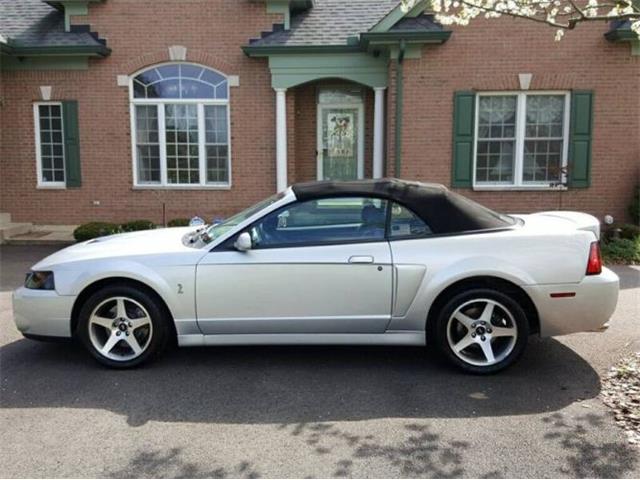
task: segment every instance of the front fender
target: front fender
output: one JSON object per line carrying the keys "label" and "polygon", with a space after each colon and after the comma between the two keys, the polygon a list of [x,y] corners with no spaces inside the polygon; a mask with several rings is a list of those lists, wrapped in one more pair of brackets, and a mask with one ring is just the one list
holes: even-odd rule
{"label": "front fender", "polygon": [[105,270],[104,265],[83,265],[82,270],[76,270],[72,267],[55,270],[56,289],[60,295],[66,295],[77,296],[89,286],[99,281],[111,278],[124,278],[137,281],[146,285],[157,293],[165,303],[174,319],[195,319],[195,268],[191,266],[170,266],[151,268],[143,263],[129,260],[110,261],[109,268]]}

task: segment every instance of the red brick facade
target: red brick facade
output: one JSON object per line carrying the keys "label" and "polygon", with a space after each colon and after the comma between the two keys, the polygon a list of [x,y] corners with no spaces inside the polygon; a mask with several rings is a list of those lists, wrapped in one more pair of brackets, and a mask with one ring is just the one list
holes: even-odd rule
{"label": "red brick facade", "polygon": [[[239,47],[281,19],[266,13],[264,3],[234,0],[205,1],[139,0],[132,2],[111,1],[90,5],[90,16],[75,18],[73,22],[92,25],[113,51],[104,59],[90,60],[89,70],[69,71],[4,70],[0,74],[0,211],[11,213],[16,221],[75,224],[93,220],[120,221],[143,218],[161,222],[163,201],[166,205],[168,219],[198,214],[207,218],[227,215],[275,192],[275,96],[266,59],[247,58]],[[603,37],[606,25],[582,26],[559,43],[554,42],[552,29],[523,21],[499,20],[474,22],[467,28],[455,28],[448,43],[423,48],[421,59],[405,59],[401,177],[451,184],[453,93],[459,90],[519,90],[518,73],[533,73],[531,90],[594,90],[595,100],[591,187],[564,192],[496,191],[488,192],[460,191],[489,206],[509,212],[560,208],[583,210],[601,216],[608,213],[622,219],[639,178],[640,154],[640,57],[631,55],[629,46],[608,43]],[[233,185],[227,190],[168,189],[144,190],[133,187],[129,90],[116,84],[117,75],[129,75],[147,66],[168,61],[170,45],[187,46],[187,60],[239,77],[240,85],[230,89],[232,168]],[[82,175],[82,188],[53,190],[37,188],[33,103],[40,100],[39,85],[52,86],[52,100],[78,100]],[[310,180],[316,178],[316,92],[319,85],[341,82],[332,80],[298,86],[287,91],[288,153],[288,177],[290,182]],[[385,146],[387,173],[393,176],[395,131],[395,65],[391,61],[386,106]],[[365,176],[371,176],[372,156],[373,90],[365,88]]]}

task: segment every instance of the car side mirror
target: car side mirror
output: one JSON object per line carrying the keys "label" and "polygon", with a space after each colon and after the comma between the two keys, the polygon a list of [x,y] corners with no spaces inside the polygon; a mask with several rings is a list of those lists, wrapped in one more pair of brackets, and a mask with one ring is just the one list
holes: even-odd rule
{"label": "car side mirror", "polygon": [[242,232],[237,238],[233,246],[239,251],[249,251],[252,247],[252,241],[251,236],[249,232]]}

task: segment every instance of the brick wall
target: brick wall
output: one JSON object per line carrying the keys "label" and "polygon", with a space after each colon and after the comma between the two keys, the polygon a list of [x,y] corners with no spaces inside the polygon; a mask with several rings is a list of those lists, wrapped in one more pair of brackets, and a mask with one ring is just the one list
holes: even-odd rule
{"label": "brick wall", "polygon": [[563,192],[475,192],[467,188],[459,191],[490,207],[507,212],[529,212],[537,210],[562,208],[587,211],[601,217],[609,213],[621,220],[626,217],[626,209],[631,200],[633,187],[640,182],[640,56],[631,56],[629,45],[610,44],[602,35],[606,28],[603,24],[584,25],[566,35],[562,42],[554,42],[554,31],[546,26],[506,18],[497,20],[480,20],[465,28],[455,28],[450,40],[443,45],[424,48],[422,58],[404,60],[404,121],[402,177],[450,184],[451,178],[453,93],[462,90],[519,90],[518,73],[533,73],[530,90],[593,90],[595,94],[591,187]]}
{"label": "brick wall", "polygon": [[[10,211],[16,220],[43,223],[77,223],[93,220],[126,220],[143,217],[160,222],[163,202],[167,205],[167,219],[198,214],[207,218],[227,215],[275,192],[275,97],[266,60],[247,58],[239,48],[280,18],[266,14],[264,3],[234,0],[194,0],[179,2],[172,0],[123,0],[92,4],[89,17],[75,17],[74,23],[89,24],[107,40],[114,53],[106,59],[92,60],[88,71],[4,71],[0,77],[3,101],[0,113],[0,211]],[[609,44],[602,36],[606,25],[581,26],[556,44],[551,28],[505,18],[492,21],[477,21],[467,28],[457,28],[446,45],[424,47],[422,58],[404,60],[404,108],[401,177],[450,183],[453,93],[458,90],[501,90],[518,88],[517,73],[533,73],[532,89],[587,89],[595,91],[592,188],[563,192],[461,192],[499,210],[524,212],[561,207],[623,217],[638,175],[640,160],[640,94],[640,59],[630,55],[629,46]],[[233,187],[229,190],[142,190],[133,188],[128,88],[116,86],[116,75],[129,75],[144,67],[168,60],[168,46],[183,45],[188,49],[187,59],[240,77],[240,86],[231,89],[230,106]],[[32,103],[39,100],[39,85],[52,85],[54,98],[79,100],[82,188],[63,190],[37,189]],[[311,180],[315,177],[316,119],[315,90],[323,81],[290,89],[287,93],[289,181]],[[386,164],[388,174],[394,174],[395,95],[395,62],[391,62],[386,104]],[[365,174],[370,176],[374,92],[366,88],[365,121]]]}
{"label": "brick wall", "polygon": [[[226,215],[275,192],[275,97],[266,60],[247,58],[239,47],[279,20],[279,16],[267,15],[264,3],[235,0],[193,0],[178,2],[171,0],[138,0],[134,1],[112,1],[91,5],[89,17],[75,17],[74,23],[89,24],[107,41],[112,53],[109,57],[92,61],[88,71],[6,71],[2,73],[4,88],[4,103],[0,111],[3,121],[1,135],[0,211],[10,211],[17,221],[31,221],[39,223],[77,223],[93,220],[124,220],[142,217],[161,222],[162,202],[166,203],[168,219],[199,214],[208,217]],[[233,187],[229,190],[135,190],[132,185],[132,162],[128,88],[117,86],[116,79],[119,74],[127,75],[152,64],[169,60],[168,48],[171,44],[187,46],[187,60],[215,68],[226,74],[240,76],[240,87],[231,88],[230,101]],[[32,104],[40,98],[39,85],[53,86],[52,100],[78,99],[83,188],[62,190],[36,189],[36,169]],[[93,200],[100,202],[100,206],[93,206]]]}

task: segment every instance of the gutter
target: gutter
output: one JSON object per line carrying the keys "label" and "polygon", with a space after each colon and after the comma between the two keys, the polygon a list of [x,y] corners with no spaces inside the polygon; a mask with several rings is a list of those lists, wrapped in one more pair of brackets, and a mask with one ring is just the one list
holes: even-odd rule
{"label": "gutter", "polygon": [[36,46],[30,47],[16,46],[4,44],[0,44],[0,53],[15,56],[95,56],[106,57],[111,53],[111,49],[103,45],[64,46]]}
{"label": "gutter", "polygon": [[401,169],[402,141],[403,104],[403,63],[406,47],[406,43],[404,39],[401,39],[399,43],[399,49],[396,72],[396,103],[395,144],[394,175],[396,178],[400,178]]}

